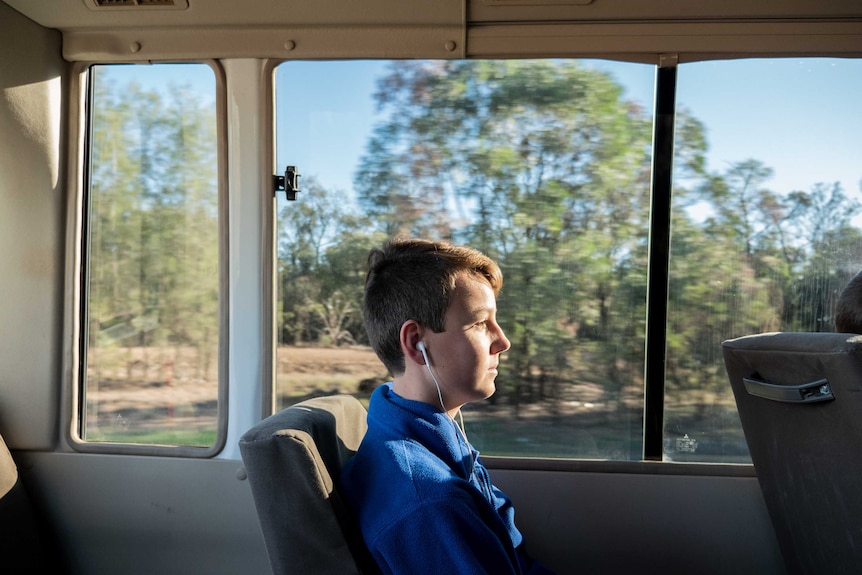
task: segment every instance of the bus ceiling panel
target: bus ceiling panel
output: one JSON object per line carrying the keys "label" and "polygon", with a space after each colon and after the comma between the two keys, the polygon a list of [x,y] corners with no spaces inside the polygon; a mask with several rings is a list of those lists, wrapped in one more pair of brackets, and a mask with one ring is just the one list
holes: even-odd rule
{"label": "bus ceiling panel", "polygon": [[153,27],[250,27],[312,25],[343,25],[347,26],[412,24],[443,25],[470,23],[564,21],[575,22],[624,21],[637,22],[801,19],[810,21],[862,18],[862,4],[856,0],[784,0],[780,2],[752,2],[748,0],[403,0],[265,0],[176,0],[173,6],[146,0],[112,1],[101,6],[99,0],[1,0],[42,26],[63,30]]}
{"label": "bus ceiling panel", "polygon": [[174,29],[119,29],[111,31],[75,30],[63,34],[63,57],[70,61],[151,61],[172,59],[248,58],[322,59],[343,58],[389,58],[536,57],[547,56],[598,57],[657,64],[661,53],[679,53],[681,62],[729,57],[818,55],[825,56],[859,56],[862,52],[862,21],[813,23],[791,22],[754,23],[552,24],[471,26],[466,33],[458,26],[346,26],[271,28],[256,30],[229,28],[200,28],[179,33]]}
{"label": "bus ceiling panel", "polygon": [[383,26],[326,26],[298,26],[286,28],[247,29],[241,28],[197,28],[180,33],[175,29],[165,29],[70,30],[63,33],[63,57],[69,61],[98,61],[102,62],[125,61],[190,60],[229,58],[335,59],[340,58],[432,58],[447,59],[465,57],[464,31],[460,26],[409,26],[387,25]]}
{"label": "bus ceiling panel", "polygon": [[660,54],[670,53],[679,54],[680,63],[708,59],[760,56],[859,56],[862,52],[862,22],[839,22],[701,23],[652,23],[541,24],[527,25],[503,24],[471,26],[467,34],[467,56],[472,58],[491,57],[540,57],[544,56],[599,57],[659,64]]}
{"label": "bus ceiling panel", "polygon": [[641,22],[680,21],[751,21],[785,19],[799,19],[811,21],[862,18],[862,4],[857,0],[786,0],[779,2],[753,2],[749,0],[468,0],[467,19],[471,24],[497,22],[609,22],[618,21]]}
{"label": "bus ceiling panel", "polygon": [[405,26],[419,24],[426,26],[463,26],[465,6],[463,0],[362,0],[177,0],[180,9],[145,0],[111,1],[109,5],[97,7],[98,0],[2,0],[32,20],[45,27],[63,30],[113,30],[127,28],[239,28],[260,30],[269,27],[318,26]]}
{"label": "bus ceiling panel", "polygon": [[271,58],[446,58],[492,56],[608,56],[637,61],[651,61],[662,52],[684,53],[715,54],[852,54],[861,51],[862,3],[857,0],[790,0],[770,3],[741,0],[434,0],[423,1],[387,0],[317,0],[242,0],[209,0],[180,0],[179,10],[147,5],[146,0],[129,0],[131,7],[117,1],[96,9],[97,0],[1,0],[39,24],[64,32],[64,58],[73,61],[99,60],[103,61],[250,57]]}

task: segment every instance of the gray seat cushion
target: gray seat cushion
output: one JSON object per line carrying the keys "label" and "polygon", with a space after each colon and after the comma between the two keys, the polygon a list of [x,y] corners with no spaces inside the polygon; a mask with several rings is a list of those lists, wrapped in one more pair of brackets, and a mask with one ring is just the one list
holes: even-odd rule
{"label": "gray seat cushion", "polygon": [[53,536],[52,532],[31,500],[19,475],[17,466],[2,437],[0,437],[0,573],[7,574],[66,573],[58,545]]}

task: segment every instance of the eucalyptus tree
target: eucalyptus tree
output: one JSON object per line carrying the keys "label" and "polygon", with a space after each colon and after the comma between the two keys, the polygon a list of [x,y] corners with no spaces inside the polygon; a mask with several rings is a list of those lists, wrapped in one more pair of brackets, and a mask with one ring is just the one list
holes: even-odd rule
{"label": "eucalyptus tree", "polygon": [[498,379],[514,404],[560,393],[559,382],[572,376],[573,368],[611,386],[631,381],[630,373],[617,374],[620,352],[614,337],[624,332],[631,339],[622,363],[638,365],[643,352],[643,333],[632,333],[631,324],[643,321],[650,167],[651,117],[640,104],[625,99],[623,87],[608,74],[573,61],[539,61],[403,61],[394,63],[379,83],[377,103],[387,114],[370,139],[355,183],[362,207],[381,221],[379,229],[386,234],[408,233],[469,243],[501,261],[506,284],[500,298],[500,316],[512,342],[507,369]]}
{"label": "eucalyptus tree", "polygon": [[175,356],[183,346],[197,350],[196,376],[205,378],[218,341],[218,285],[211,278],[218,278],[218,201],[215,114],[194,89],[179,84],[163,91],[134,82],[120,83],[106,70],[98,69],[99,81],[94,84],[91,154],[88,200],[88,300],[90,349],[108,346],[141,347],[146,361],[150,348],[173,349]]}

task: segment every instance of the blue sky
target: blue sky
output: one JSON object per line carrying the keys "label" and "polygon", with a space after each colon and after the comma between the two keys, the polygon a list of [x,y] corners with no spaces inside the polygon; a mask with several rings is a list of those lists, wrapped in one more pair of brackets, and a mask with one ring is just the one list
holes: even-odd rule
{"label": "blue sky", "polygon": [[706,124],[708,141],[710,145],[709,164],[713,170],[724,170],[730,163],[750,158],[759,159],[775,170],[775,177],[766,185],[783,194],[796,189],[808,190],[815,183],[840,181],[846,193],[859,195],[859,183],[862,178],[862,111],[858,103],[862,84],[862,61],[842,59],[768,60],[715,61],[682,65],[678,73],[677,103],[687,107]]}
{"label": "blue sky", "polygon": [[[755,157],[776,172],[766,186],[782,194],[796,189],[809,190],[814,183],[840,181],[847,195],[859,195],[859,183],[862,178],[862,111],[857,103],[862,87],[862,61],[843,59],[794,59],[718,61],[684,64],[679,67],[677,104],[686,107],[705,124],[709,147],[708,164],[711,171],[724,171],[733,163]],[[376,117],[372,97],[377,79],[386,65],[378,60],[353,62],[288,62],[279,71],[276,91],[280,109],[277,128],[279,170],[287,163],[299,165],[301,174],[315,175],[326,185],[349,192],[353,175]],[[588,61],[589,65],[607,70],[625,87],[627,96],[652,108],[655,68],[649,65]]]}
{"label": "blue sky", "polygon": [[[814,183],[840,181],[847,194],[862,199],[862,107],[858,103],[862,87],[862,59],[792,59],[713,61],[680,65],[678,73],[677,104],[687,108],[705,124],[709,146],[708,165],[712,171],[725,171],[732,163],[751,158],[759,159],[776,172],[766,186],[782,194],[796,189],[809,190]],[[378,119],[372,97],[376,84],[386,65],[383,61],[326,61],[322,62],[289,62],[282,65],[277,75],[277,153],[279,173],[287,163],[299,166],[301,175],[315,175],[324,185],[350,193],[352,178],[372,127]],[[214,92],[215,80],[206,66],[112,66],[112,73],[122,82],[134,76],[142,83],[191,83],[207,93]],[[655,70],[654,66],[592,60],[586,64],[607,70],[625,87],[627,96],[652,108]]]}
{"label": "blue sky", "polygon": [[[377,80],[385,71],[385,61],[335,61],[331,62],[292,62],[282,65],[277,74],[276,96],[278,100],[276,121],[278,170],[283,170],[285,165],[298,165],[301,174],[315,176],[325,185],[348,193],[352,188],[352,178],[374,123],[381,117],[375,113],[373,98]],[[299,114],[290,114],[289,110],[299,110]]]}

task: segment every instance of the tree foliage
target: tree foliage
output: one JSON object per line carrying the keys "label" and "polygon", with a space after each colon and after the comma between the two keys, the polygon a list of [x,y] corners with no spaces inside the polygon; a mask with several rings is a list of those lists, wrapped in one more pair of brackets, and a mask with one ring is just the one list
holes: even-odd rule
{"label": "tree foliage", "polygon": [[166,94],[133,82],[123,85],[98,75],[95,90],[93,111],[89,193],[88,334],[91,349],[115,346],[170,349],[193,348],[198,353],[198,377],[206,379],[218,342],[219,265],[218,201],[215,116],[213,107],[202,102],[199,93],[187,86],[173,86]]}
{"label": "tree foliage", "polygon": [[[625,387],[642,385],[647,291],[652,130],[652,112],[628,97],[613,76],[572,61],[394,61],[379,81],[375,98],[383,118],[371,134],[353,182],[357,206],[308,177],[300,199],[279,206],[277,244],[277,326],[279,343],[340,345],[367,342],[360,316],[366,253],[395,234],[447,239],[479,248],[500,262],[506,279],[499,301],[500,319],[512,343],[495,398],[517,407],[542,399],[562,399],[572,381],[592,383],[620,401]],[[830,304],[862,255],[862,233],[850,223],[861,207],[836,183],[821,183],[808,190],[770,190],[772,169],[753,157],[718,172],[708,170],[706,131],[692,110],[679,109],[676,119],[667,368],[668,386],[680,389],[725,386],[719,353],[722,339],[769,330],[830,330]],[[112,326],[129,324],[139,344],[206,346],[217,339],[218,285],[211,280],[218,268],[217,195],[211,166],[215,166],[215,125],[191,95],[178,86],[169,94],[102,83],[95,122],[90,222],[90,343],[109,336]]]}

